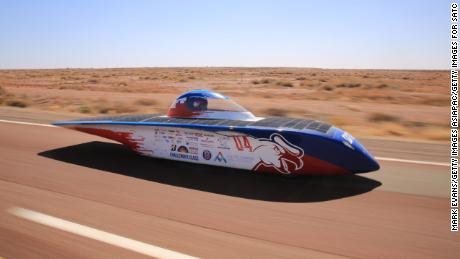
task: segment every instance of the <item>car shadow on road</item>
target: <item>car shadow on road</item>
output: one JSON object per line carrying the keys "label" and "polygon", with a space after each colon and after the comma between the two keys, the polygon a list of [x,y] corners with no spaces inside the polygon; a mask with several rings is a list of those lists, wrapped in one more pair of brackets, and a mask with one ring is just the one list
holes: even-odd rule
{"label": "car shadow on road", "polygon": [[364,177],[356,175],[342,176],[317,176],[295,177],[288,178],[276,175],[261,174],[243,170],[203,165],[146,157],[137,154],[122,145],[118,144],[96,141],[60,148],[39,153],[40,156],[99,170],[165,184],[225,195],[250,199],[279,202],[316,202],[337,199],[366,193],[381,185],[380,182]]}

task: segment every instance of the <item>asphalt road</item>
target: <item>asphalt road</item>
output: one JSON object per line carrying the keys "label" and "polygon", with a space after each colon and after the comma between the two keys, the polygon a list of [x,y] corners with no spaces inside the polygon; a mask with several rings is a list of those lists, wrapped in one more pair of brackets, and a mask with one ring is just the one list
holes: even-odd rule
{"label": "asphalt road", "polygon": [[[344,177],[313,177],[287,178],[254,174],[244,171],[188,164],[139,156],[120,145],[94,136],[58,128],[0,122],[0,258],[113,258],[148,257],[147,253],[122,246],[130,243],[125,240],[119,245],[35,221],[13,213],[11,208],[22,208],[109,233],[185,255],[207,258],[333,258],[339,257],[360,258],[457,258],[460,251],[460,234],[450,232],[449,209],[449,167],[411,162],[381,161],[382,170],[374,173]],[[415,161],[447,163],[449,148],[447,144],[404,142],[384,140],[363,140],[364,143],[375,156]]]}

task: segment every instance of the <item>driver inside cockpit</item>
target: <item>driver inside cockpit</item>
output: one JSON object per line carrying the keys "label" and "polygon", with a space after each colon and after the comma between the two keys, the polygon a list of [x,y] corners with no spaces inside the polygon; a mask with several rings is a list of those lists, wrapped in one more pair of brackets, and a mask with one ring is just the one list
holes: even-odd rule
{"label": "driver inside cockpit", "polygon": [[199,97],[188,97],[186,101],[186,107],[191,110],[189,111],[195,112],[199,112],[206,111],[208,108],[208,103],[207,98]]}

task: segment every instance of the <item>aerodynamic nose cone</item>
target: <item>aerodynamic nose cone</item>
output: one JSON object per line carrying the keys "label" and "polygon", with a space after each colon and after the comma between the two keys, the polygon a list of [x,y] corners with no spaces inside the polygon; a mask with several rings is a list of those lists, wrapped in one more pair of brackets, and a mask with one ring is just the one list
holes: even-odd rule
{"label": "aerodynamic nose cone", "polygon": [[363,173],[375,171],[380,169],[380,166],[376,160],[364,147],[359,141],[345,131],[339,130],[336,136],[336,140],[338,140],[349,149],[347,153],[348,155],[345,157],[346,161],[347,169],[353,173]]}
{"label": "aerodynamic nose cone", "polygon": [[361,152],[361,157],[362,157],[359,162],[359,166],[357,166],[353,169],[353,173],[364,173],[369,172],[376,171],[380,169],[380,165],[378,163],[372,155],[370,155],[364,148],[365,152],[360,151],[362,150],[358,150],[356,151]]}

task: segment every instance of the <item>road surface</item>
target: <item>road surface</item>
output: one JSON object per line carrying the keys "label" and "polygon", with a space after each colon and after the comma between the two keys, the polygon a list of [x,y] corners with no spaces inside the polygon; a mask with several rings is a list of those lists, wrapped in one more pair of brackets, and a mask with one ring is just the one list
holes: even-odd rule
{"label": "road surface", "polygon": [[[286,178],[253,174],[243,171],[188,164],[139,156],[120,145],[97,137],[55,127],[0,122],[0,258],[140,258],[161,257],[160,251],[168,253],[166,257],[239,258],[457,258],[460,251],[460,234],[450,232],[449,187],[449,167],[444,165],[448,160],[448,144],[405,142],[382,140],[363,140],[365,144],[375,156],[382,158],[380,171],[359,176]],[[384,158],[399,159],[390,162]],[[417,163],[427,161],[433,164]],[[2,119],[12,119],[4,115]]]}

